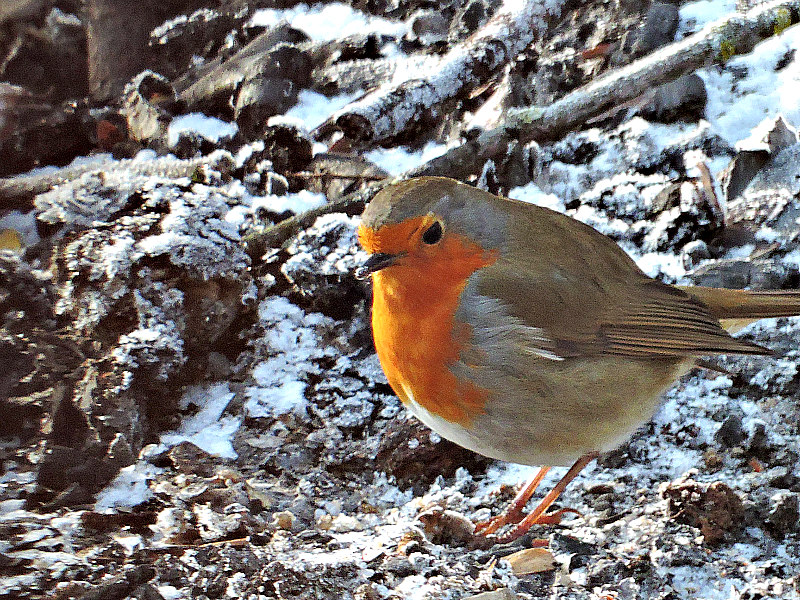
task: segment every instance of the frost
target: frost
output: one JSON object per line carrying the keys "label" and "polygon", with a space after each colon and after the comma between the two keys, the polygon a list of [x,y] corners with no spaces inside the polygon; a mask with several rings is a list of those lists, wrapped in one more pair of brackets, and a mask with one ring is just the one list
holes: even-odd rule
{"label": "frost", "polygon": [[238,417],[228,416],[221,416],[234,396],[227,384],[217,384],[207,388],[203,387],[190,388],[180,401],[183,406],[194,405],[200,409],[196,414],[184,420],[177,432],[162,434],[160,443],[168,448],[185,441],[190,442],[210,454],[224,458],[235,459],[237,455],[233,448],[232,441],[232,436],[238,429],[241,421]]}
{"label": "frost", "polygon": [[252,417],[267,417],[293,412],[302,412],[306,406],[305,394],[309,375],[320,373],[320,369],[315,361],[324,357],[337,355],[335,349],[322,344],[318,327],[333,327],[333,320],[318,314],[307,314],[284,298],[267,298],[259,307],[259,321],[265,332],[259,341],[260,355],[269,357],[253,368],[253,375],[256,385],[247,388],[248,399],[245,405],[246,413]]}
{"label": "frost", "polygon": [[140,462],[121,469],[116,478],[102,491],[98,494],[94,509],[101,512],[122,507],[132,507],[147,501],[152,495],[149,486],[149,482],[162,472],[162,469],[144,462]]}

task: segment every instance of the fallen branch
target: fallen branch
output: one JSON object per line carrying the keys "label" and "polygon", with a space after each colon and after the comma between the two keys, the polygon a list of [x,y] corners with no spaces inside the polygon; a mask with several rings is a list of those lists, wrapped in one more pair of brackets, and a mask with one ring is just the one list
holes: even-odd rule
{"label": "fallen branch", "polygon": [[711,24],[695,34],[672,44],[579,88],[547,107],[532,106],[508,110],[502,123],[492,129],[482,132],[480,136],[409,172],[405,176],[444,174],[457,178],[463,178],[479,169],[484,162],[503,150],[509,141],[516,139],[522,142],[555,140],[578,128],[591,118],[639,96],[647,91],[705,66],[729,59],[732,54],[750,53],[757,43],[782,31],[789,25],[797,22],[800,9],[800,0],[779,0],[758,6],[743,14],[737,14]]}
{"label": "fallen branch", "polygon": [[187,160],[164,157],[148,161],[136,160],[107,161],[103,160],[73,166],[69,166],[53,171],[0,179],[0,208],[26,211],[33,209],[33,198],[57,186],[66,184],[76,180],[86,173],[107,173],[116,171],[142,175],[159,176],[170,178],[190,177],[200,165],[216,165],[221,160],[218,152],[206,156]]}
{"label": "fallen branch", "polygon": [[351,139],[376,143],[394,138],[418,121],[422,115],[434,111],[448,101],[466,94],[484,83],[501,67],[506,64],[525,48],[559,16],[562,0],[526,0],[522,2],[507,0],[487,23],[467,40],[455,46],[439,60],[431,62],[425,70],[431,74],[423,78],[419,77],[420,69],[403,69],[406,78],[393,80],[338,111],[318,131],[328,131],[334,123]]}
{"label": "fallen branch", "polygon": [[[444,175],[463,180],[475,174],[486,161],[504,153],[512,140],[543,141],[555,139],[580,126],[590,118],[604,112],[611,106],[631,100],[651,88],[668,82],[708,64],[730,58],[722,48],[735,48],[737,54],[749,53],[763,39],[782,32],[789,24],[797,22],[800,9],[800,0],[779,0],[757,7],[745,13],[732,16],[708,26],[699,32],[581,87],[548,107],[528,107],[509,110],[504,122],[440,156],[403,174],[400,178],[428,175]],[[257,260],[267,248],[280,246],[303,228],[311,225],[320,215],[352,209],[376,193],[381,183],[372,183],[338,201],[291,218],[247,238],[248,254]]]}

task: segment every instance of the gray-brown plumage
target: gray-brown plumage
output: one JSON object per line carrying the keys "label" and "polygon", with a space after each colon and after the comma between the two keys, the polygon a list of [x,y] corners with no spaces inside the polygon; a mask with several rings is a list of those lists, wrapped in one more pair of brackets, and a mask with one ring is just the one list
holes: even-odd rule
{"label": "gray-brown plumage", "polygon": [[[653,415],[661,393],[702,356],[718,354],[770,354],[769,349],[731,337],[719,320],[746,320],[800,314],[800,292],[758,292],[670,286],[646,276],[617,244],[589,226],[549,209],[503,198],[445,178],[419,178],[392,185],[380,192],[364,212],[361,239],[373,259],[377,303],[386,300],[393,309],[381,312],[382,323],[373,322],[379,356],[396,391],[421,420],[451,440],[486,455],[524,464],[567,464],[586,453],[611,450]],[[438,311],[437,301],[452,294],[444,260],[457,272],[461,260],[451,249],[460,245],[492,258],[460,280],[452,321],[445,323],[459,352],[447,361],[423,333],[435,331],[422,314],[419,327],[394,338],[378,330],[399,331],[404,308],[420,302],[420,293],[402,290],[423,290],[433,313]],[[446,403],[460,402],[449,393],[432,397],[419,372],[426,369],[486,391],[484,406],[466,419],[455,419]],[[443,232],[433,245],[423,241],[421,228],[436,222]],[[402,228],[419,221],[417,229],[398,237]]]}

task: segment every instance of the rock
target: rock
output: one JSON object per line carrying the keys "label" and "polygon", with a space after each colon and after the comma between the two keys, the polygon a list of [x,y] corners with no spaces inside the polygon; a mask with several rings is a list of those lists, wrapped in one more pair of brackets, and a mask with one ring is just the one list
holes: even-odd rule
{"label": "rock", "polygon": [[721,187],[726,198],[726,202],[730,203],[739,197],[762,167],[770,160],[770,151],[763,149],[757,150],[743,150],[738,153],[723,172],[720,178],[721,182]]}
{"label": "rock", "polygon": [[765,522],[765,527],[776,539],[781,539],[790,534],[795,533],[800,529],[800,501],[796,493],[783,491],[776,494],[770,498],[770,507],[768,515]]}
{"label": "rock", "polygon": [[679,7],[677,2],[669,2],[655,1],[650,4],[643,24],[637,33],[633,56],[639,57],[649,53],[658,48],[672,42],[676,35],[679,22]]}
{"label": "rock", "polygon": [[681,77],[657,88],[652,99],[639,111],[642,116],[653,121],[664,123],[671,123],[677,121],[695,122],[704,117],[707,95],[704,81],[696,74],[692,73]]}
{"label": "rock", "polygon": [[767,165],[759,171],[744,191],[745,194],[760,194],[766,192],[786,192],[791,197],[797,197],[800,193],[800,181],[797,176],[796,167],[800,159],[800,142],[781,149]]}
{"label": "rock", "polygon": [[739,446],[747,439],[747,435],[743,428],[742,419],[740,415],[729,415],[714,435],[714,439],[723,446],[730,448]]}
{"label": "rock", "polygon": [[707,243],[702,240],[694,240],[684,245],[681,251],[686,265],[691,266],[695,266],[705,260],[712,258],[712,256]]}
{"label": "rock", "polygon": [[505,556],[504,559],[510,563],[513,573],[518,576],[540,573],[554,570],[557,564],[551,551],[546,548],[527,548]]}
{"label": "rock", "polygon": [[167,456],[171,462],[172,466],[177,472],[185,474],[193,474],[199,477],[211,477],[214,473],[213,457],[193,443],[187,441],[179,443],[167,452]]}

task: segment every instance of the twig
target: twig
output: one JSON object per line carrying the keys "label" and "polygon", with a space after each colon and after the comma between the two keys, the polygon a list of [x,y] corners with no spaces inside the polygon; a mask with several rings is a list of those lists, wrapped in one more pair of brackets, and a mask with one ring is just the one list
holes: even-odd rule
{"label": "twig", "polygon": [[261,231],[252,233],[244,237],[245,250],[254,262],[258,262],[269,248],[278,248],[303,229],[311,226],[318,217],[328,214],[340,212],[349,212],[362,209],[365,205],[385,184],[390,178],[379,182],[369,182],[356,191],[336,201],[307,211],[284,220]]}

